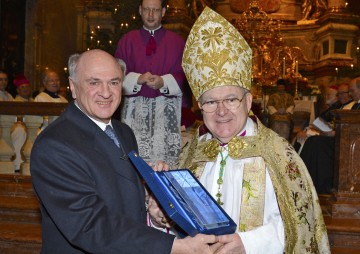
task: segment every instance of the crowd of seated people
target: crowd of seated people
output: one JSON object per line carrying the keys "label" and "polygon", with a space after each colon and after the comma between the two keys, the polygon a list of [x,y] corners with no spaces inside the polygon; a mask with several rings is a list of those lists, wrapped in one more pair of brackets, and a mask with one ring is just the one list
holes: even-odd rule
{"label": "crowd of seated people", "polygon": [[[309,137],[306,140],[301,151],[300,155],[306,165],[315,185],[316,189],[319,194],[330,194],[333,187],[335,150],[335,132],[331,131],[325,135],[317,135]],[[360,109],[360,77],[350,80],[348,91],[349,96],[352,98],[353,102],[345,103],[349,98],[346,97],[347,92],[344,85],[338,94],[340,108],[344,109],[355,110]]]}
{"label": "crowd of seated people", "polygon": [[[57,73],[53,71],[46,71],[43,76],[43,87],[42,92],[38,93],[34,99],[32,95],[31,86],[29,80],[22,74],[15,76],[11,85],[16,88],[16,93],[15,98],[6,90],[10,87],[8,75],[5,71],[0,70],[0,101],[29,102],[69,102],[66,98],[59,94],[60,90],[60,81],[59,77]],[[14,152],[13,161],[15,172],[16,173],[20,172],[21,168],[21,165],[24,161],[21,154],[21,150],[25,143],[27,138],[27,129],[24,123],[18,119],[10,129],[11,144]]]}
{"label": "crowd of seated people", "polygon": [[[333,120],[333,116],[332,112],[336,109],[350,109],[352,105],[352,99],[349,94],[349,86],[346,82],[337,87],[333,86],[326,89],[326,104],[328,104],[325,110],[320,113],[318,118],[314,122],[314,123],[309,125],[304,130],[300,131],[296,134],[296,139],[294,143],[295,149],[300,153],[305,142],[308,137],[317,135],[330,136],[334,135],[333,129],[334,125]],[[321,129],[315,123],[323,124],[327,128]],[[333,92],[336,91],[336,94]]]}

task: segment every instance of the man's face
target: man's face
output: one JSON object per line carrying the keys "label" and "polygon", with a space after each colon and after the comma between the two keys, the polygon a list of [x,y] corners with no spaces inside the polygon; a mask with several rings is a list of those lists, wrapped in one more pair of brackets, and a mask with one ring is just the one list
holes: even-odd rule
{"label": "man's face", "polygon": [[7,74],[3,73],[0,73],[0,90],[3,91],[5,90],[8,83],[8,78]]}
{"label": "man's face", "polygon": [[203,119],[205,124],[214,137],[215,137],[224,143],[228,143],[234,136],[238,135],[240,131],[244,128],[248,117],[248,113],[251,107],[252,99],[252,95],[248,92],[245,96],[246,90],[236,86],[223,86],[214,88],[204,93],[201,97],[199,103],[199,107],[201,108],[203,104],[208,102],[221,100],[228,99],[234,99],[236,98],[240,100],[243,98],[241,102],[239,107],[235,109],[227,109],[222,102],[217,102],[217,108],[214,112],[210,113],[203,112]]}
{"label": "man's face", "polygon": [[325,97],[326,101],[326,103],[330,105],[331,104],[337,101],[337,96],[336,98],[337,90],[331,88],[327,88],[326,91]]}
{"label": "man's face", "polygon": [[340,101],[341,104],[343,104],[349,101],[350,101],[351,97],[349,95],[349,87],[346,85],[340,85],[337,93],[338,101]]}
{"label": "man's face", "polygon": [[20,96],[26,99],[29,99],[31,95],[31,89],[29,84],[24,84],[20,85],[17,89],[17,91],[19,95]]}
{"label": "man's face", "polygon": [[51,92],[56,93],[59,91],[60,85],[60,80],[58,74],[54,72],[48,72],[44,81],[44,86],[47,90]]}
{"label": "man's face", "polygon": [[352,97],[354,101],[359,101],[360,99],[360,90],[357,86],[355,81],[351,81],[349,85],[349,93],[351,97]]}
{"label": "man's face", "polygon": [[121,100],[121,94],[123,74],[119,65],[112,56],[102,51],[96,50],[84,52],[79,61],[77,67],[77,73],[76,80],[70,79],[70,88],[73,96],[81,110],[89,116],[101,122],[108,123],[116,109],[118,108]]}
{"label": "man's face", "polygon": [[139,8],[139,12],[141,16],[143,23],[146,29],[153,30],[159,27],[161,23],[162,18],[165,14],[166,9],[161,7],[161,1],[159,0],[143,0],[142,4]]}

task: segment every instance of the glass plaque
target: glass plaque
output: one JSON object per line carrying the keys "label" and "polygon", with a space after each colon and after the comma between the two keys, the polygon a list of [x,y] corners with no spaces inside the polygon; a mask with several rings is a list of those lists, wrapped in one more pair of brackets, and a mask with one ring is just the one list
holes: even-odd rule
{"label": "glass plaque", "polygon": [[128,156],[145,181],[162,207],[170,218],[189,235],[193,236],[199,233],[220,235],[234,233],[236,229],[236,225],[232,220],[188,169],[180,169],[160,172],[156,172],[135,152],[131,152]]}

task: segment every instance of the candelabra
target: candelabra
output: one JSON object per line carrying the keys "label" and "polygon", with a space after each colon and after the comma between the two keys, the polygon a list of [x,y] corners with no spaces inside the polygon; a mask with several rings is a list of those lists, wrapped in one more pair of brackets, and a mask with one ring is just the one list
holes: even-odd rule
{"label": "candelabra", "polygon": [[257,0],[252,0],[249,5],[248,9],[242,13],[239,18],[233,21],[234,26],[238,29],[253,51],[253,67],[252,71],[254,80],[261,83],[271,84],[275,84],[276,80],[281,76],[281,67],[280,52],[284,45],[283,42],[280,31],[282,21],[274,20],[268,17],[267,13],[260,8]]}

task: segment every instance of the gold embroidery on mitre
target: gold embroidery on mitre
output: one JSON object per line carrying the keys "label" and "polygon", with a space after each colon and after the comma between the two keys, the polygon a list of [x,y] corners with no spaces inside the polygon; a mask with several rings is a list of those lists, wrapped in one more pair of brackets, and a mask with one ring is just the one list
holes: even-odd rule
{"label": "gold embroidery on mitre", "polygon": [[243,140],[239,137],[237,136],[233,138],[232,138],[228,144],[229,156],[234,159],[238,159],[241,158],[242,152],[242,150],[248,147],[248,144]]}
{"label": "gold embroidery on mitre", "polygon": [[186,42],[182,62],[183,69],[196,100],[205,92],[213,88],[223,86],[239,86],[244,88],[250,90],[251,86],[252,53],[251,49],[238,31],[223,17],[209,8],[206,7],[193,26]]}

